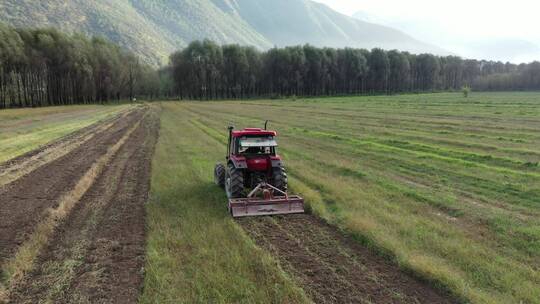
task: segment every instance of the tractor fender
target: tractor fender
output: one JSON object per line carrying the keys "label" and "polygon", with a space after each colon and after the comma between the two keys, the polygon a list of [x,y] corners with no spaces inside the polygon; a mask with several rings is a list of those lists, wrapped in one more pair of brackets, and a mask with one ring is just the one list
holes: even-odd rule
{"label": "tractor fender", "polygon": [[248,167],[246,158],[241,156],[231,156],[229,160],[229,164],[232,164],[235,168],[240,169],[247,169]]}
{"label": "tractor fender", "polygon": [[280,160],[271,160],[271,162],[272,168],[281,167],[283,166],[283,162]]}
{"label": "tractor fender", "polygon": [[281,158],[282,157],[276,156],[270,158],[271,162],[271,164],[272,168],[281,167],[283,166],[283,162]]}

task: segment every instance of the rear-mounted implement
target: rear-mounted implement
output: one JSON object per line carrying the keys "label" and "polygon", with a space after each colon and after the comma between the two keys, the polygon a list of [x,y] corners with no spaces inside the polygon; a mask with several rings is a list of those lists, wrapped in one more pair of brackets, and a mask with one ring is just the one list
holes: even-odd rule
{"label": "rear-mounted implement", "polygon": [[246,198],[235,198],[229,199],[228,209],[233,217],[243,217],[265,215],[304,213],[304,201],[302,197],[295,195],[290,196],[285,192],[273,186],[263,182],[250,192]]}

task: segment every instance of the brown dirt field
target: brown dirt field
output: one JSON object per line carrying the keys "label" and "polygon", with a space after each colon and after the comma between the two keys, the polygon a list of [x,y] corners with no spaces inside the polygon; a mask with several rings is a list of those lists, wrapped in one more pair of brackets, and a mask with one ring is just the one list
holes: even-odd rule
{"label": "brown dirt field", "polygon": [[284,216],[248,218],[240,219],[239,223],[258,245],[269,251],[278,258],[285,271],[291,274],[315,303],[453,303],[457,303],[452,298],[400,270],[398,266],[363,246],[357,241],[312,215],[304,214]]}
{"label": "brown dirt field", "polygon": [[35,227],[47,214],[47,209],[56,208],[62,195],[71,189],[92,165],[135,126],[126,141],[114,155],[76,205],[57,228],[48,243],[37,258],[35,267],[7,291],[10,303],[135,303],[143,280],[145,238],[144,207],[149,189],[151,160],[159,126],[159,118],[154,110],[140,108],[116,120],[112,125],[69,153],[36,169],[29,174],[0,189],[0,266],[16,253],[17,249],[30,235]]}
{"label": "brown dirt field", "polygon": [[12,256],[19,245],[23,243],[33,231],[38,222],[46,216],[47,209],[56,207],[61,196],[73,187],[82,176],[101,155],[105,154],[109,146],[115,143],[129,127],[143,115],[142,110],[131,112],[125,119],[117,121],[115,125],[107,131],[94,137],[84,145],[57,159],[36,169],[31,173],[1,187],[0,192],[0,268],[6,260]]}
{"label": "brown dirt field", "polygon": [[129,115],[133,108],[124,110],[112,117],[98,122],[46,144],[39,148],[12,159],[0,164],[0,187],[12,182],[38,168],[67,154],[80,146],[93,137],[102,133],[119,121]]}

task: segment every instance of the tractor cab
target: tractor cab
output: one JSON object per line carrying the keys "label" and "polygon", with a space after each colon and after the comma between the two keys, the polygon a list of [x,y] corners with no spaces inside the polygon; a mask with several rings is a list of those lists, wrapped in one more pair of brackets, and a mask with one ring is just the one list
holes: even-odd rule
{"label": "tractor cab", "polygon": [[228,160],[232,162],[236,165],[244,169],[254,172],[269,172],[274,167],[280,165],[280,158],[277,154],[277,147],[278,145],[275,138],[278,132],[265,130],[257,128],[246,128],[246,129],[234,131],[230,129]]}
{"label": "tractor cab", "polygon": [[277,132],[254,128],[249,128],[234,131],[230,127],[229,146],[229,154],[232,155],[275,155],[276,151],[277,143],[275,139]]}
{"label": "tractor cab", "polygon": [[237,141],[235,154],[250,156],[275,155],[276,151],[277,143],[273,136],[264,135],[260,136],[256,135],[254,136],[243,136],[236,139]]}

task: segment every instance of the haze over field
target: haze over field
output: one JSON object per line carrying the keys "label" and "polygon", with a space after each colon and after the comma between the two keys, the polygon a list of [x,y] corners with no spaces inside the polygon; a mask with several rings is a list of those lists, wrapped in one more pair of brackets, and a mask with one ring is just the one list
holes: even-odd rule
{"label": "haze over field", "polygon": [[403,1],[395,0],[382,0],[378,1],[360,0],[315,0],[327,5],[344,14],[356,17],[361,20],[391,27],[401,30],[417,39],[440,47],[461,56],[469,58],[508,61],[516,63],[528,62],[540,59],[540,32],[536,29],[540,28],[540,21],[537,17],[537,13],[540,9],[540,5],[537,1],[529,0],[499,1],[480,0],[476,1],[458,0],[450,2],[422,0]]}

